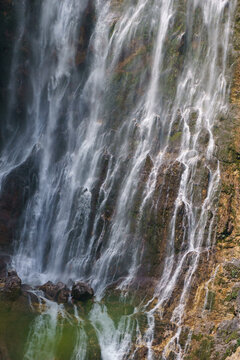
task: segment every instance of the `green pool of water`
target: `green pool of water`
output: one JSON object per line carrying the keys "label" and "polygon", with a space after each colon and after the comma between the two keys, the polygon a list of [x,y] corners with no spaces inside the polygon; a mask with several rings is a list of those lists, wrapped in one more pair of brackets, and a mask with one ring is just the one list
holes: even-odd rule
{"label": "green pool of water", "polygon": [[146,326],[146,316],[137,311],[133,301],[124,299],[119,296],[110,296],[99,302],[90,301],[67,307],[53,303],[48,303],[42,306],[40,311],[32,310],[19,304],[18,301],[10,303],[2,302],[0,308],[0,359],[9,360],[74,360],[95,359],[112,360],[122,353],[131,349],[131,345],[136,339],[139,326],[143,328]]}

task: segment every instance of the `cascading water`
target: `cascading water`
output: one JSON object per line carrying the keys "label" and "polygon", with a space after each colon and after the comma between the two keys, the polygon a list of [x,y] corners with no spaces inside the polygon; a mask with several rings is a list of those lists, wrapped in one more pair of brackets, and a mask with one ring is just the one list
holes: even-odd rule
{"label": "cascading water", "polygon": [[[119,312],[118,321],[112,320],[108,306],[96,302],[83,320],[75,307],[71,317],[64,308],[48,301],[43,311],[31,326],[26,346],[24,359],[52,359],[59,354],[58,343],[66,334],[57,329],[65,322],[75,330],[70,359],[137,359],[137,352],[143,343],[147,347],[146,359],[154,359],[155,319],[166,317],[178,328],[162,350],[162,358],[167,359],[170,353],[177,359],[182,359],[185,351],[179,344],[182,321],[191,286],[203,252],[209,249],[214,241],[214,224],[220,172],[215,153],[214,127],[221,114],[226,113],[228,92],[227,67],[231,27],[235,1],[221,0],[139,0],[135,1],[87,0],[44,0],[36,4],[26,0],[15,8],[19,16],[19,35],[15,44],[9,88],[11,92],[3,133],[2,168],[1,173],[2,183],[12,171],[29,161],[34,164],[34,188],[27,201],[15,241],[13,263],[23,281],[35,286],[48,280],[57,281],[82,280],[92,284],[98,301],[102,299],[107,288],[114,285],[121,291],[131,291],[146,289],[146,299],[132,307],[125,299],[119,300],[127,308]],[[17,69],[23,63],[26,71],[24,101],[17,117],[19,102]],[[90,351],[91,341],[97,342],[100,349],[94,356]],[[172,296],[175,301],[169,318],[168,307]]]}

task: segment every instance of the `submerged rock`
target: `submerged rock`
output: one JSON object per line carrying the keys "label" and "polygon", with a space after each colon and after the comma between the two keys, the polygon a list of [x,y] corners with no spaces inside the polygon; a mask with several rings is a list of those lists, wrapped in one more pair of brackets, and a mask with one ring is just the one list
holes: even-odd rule
{"label": "submerged rock", "polygon": [[73,285],[71,293],[72,297],[74,300],[83,301],[87,300],[93,297],[94,296],[94,292],[92,288],[88,285],[83,282],[77,282]]}

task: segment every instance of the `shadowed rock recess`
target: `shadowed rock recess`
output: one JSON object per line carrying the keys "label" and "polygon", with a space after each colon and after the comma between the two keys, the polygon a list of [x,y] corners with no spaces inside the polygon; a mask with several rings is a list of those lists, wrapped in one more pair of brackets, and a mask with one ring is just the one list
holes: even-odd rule
{"label": "shadowed rock recess", "polygon": [[240,360],[240,0],[0,0],[0,228],[0,360]]}

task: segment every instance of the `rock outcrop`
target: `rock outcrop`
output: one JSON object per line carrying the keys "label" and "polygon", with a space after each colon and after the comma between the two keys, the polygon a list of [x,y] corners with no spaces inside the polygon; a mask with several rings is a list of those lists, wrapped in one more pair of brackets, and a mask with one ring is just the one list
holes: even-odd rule
{"label": "rock outcrop", "polygon": [[15,300],[20,296],[21,292],[21,280],[17,274],[17,273],[12,271],[12,272],[9,273],[4,286],[3,291],[5,297],[6,295],[6,298],[11,300]]}
{"label": "rock outcrop", "polygon": [[240,358],[240,348],[238,348],[236,352],[230,356],[225,359],[227,360],[239,360]]}
{"label": "rock outcrop", "polygon": [[[217,143],[216,156],[219,161],[221,170],[221,189],[218,207],[218,216],[216,226],[216,238],[215,245],[204,267],[198,272],[199,276],[187,308],[184,321],[188,333],[192,332],[192,339],[185,358],[187,360],[231,360],[240,359],[240,269],[240,185],[240,99],[239,95],[240,89],[240,1],[237,2],[234,33],[233,52],[230,60],[233,64],[233,78],[230,96],[230,109],[228,114],[221,117],[215,127],[215,134]],[[186,336],[183,345],[186,345]]]}
{"label": "rock outcrop", "polygon": [[38,182],[38,157],[39,151],[36,149],[33,150],[28,159],[27,159],[21,164],[10,171],[5,177],[2,182],[2,186],[0,194],[0,250],[10,251],[14,237],[16,234],[21,217],[25,209],[27,202],[31,197],[36,189]]}
{"label": "rock outcrop", "polygon": [[56,284],[55,284],[50,281],[48,281],[48,282],[38,287],[38,289],[43,291],[47,299],[58,302],[59,303],[67,303],[69,299],[70,295],[70,291],[64,283],[60,282],[59,282]]}
{"label": "rock outcrop", "polygon": [[85,301],[92,298],[94,295],[93,289],[88,285],[82,282],[77,282],[73,285],[71,293],[73,299],[79,301]]}
{"label": "rock outcrop", "polygon": [[43,291],[45,297],[50,300],[53,301],[60,303],[68,303],[69,301],[72,296],[72,300],[81,301],[85,301],[90,299],[94,297],[94,292],[92,288],[87,284],[83,282],[75,282],[72,287],[71,292],[70,289],[64,283],[60,282],[59,282],[55,284],[53,282],[49,281],[48,282],[42,285],[37,287],[37,289]]}
{"label": "rock outcrop", "polygon": [[7,271],[7,266],[5,262],[5,268],[2,260],[2,269],[3,267],[2,275],[0,281],[0,295],[1,299],[11,300],[13,301],[17,299],[18,299],[21,294],[21,288],[22,284],[21,280],[17,274],[16,271],[12,270]]}

